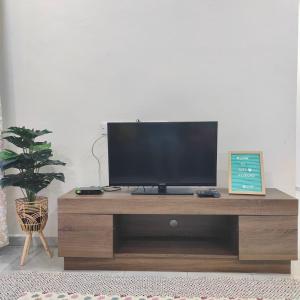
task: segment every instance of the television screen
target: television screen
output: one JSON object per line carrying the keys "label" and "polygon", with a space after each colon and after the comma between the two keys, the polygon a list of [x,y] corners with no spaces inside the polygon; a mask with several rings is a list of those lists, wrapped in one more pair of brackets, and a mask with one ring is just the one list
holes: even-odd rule
{"label": "television screen", "polygon": [[216,186],[217,153],[217,138],[218,122],[131,122],[129,123],[108,123],[108,146],[109,168],[109,184],[123,186],[149,186],[163,184],[173,186]]}

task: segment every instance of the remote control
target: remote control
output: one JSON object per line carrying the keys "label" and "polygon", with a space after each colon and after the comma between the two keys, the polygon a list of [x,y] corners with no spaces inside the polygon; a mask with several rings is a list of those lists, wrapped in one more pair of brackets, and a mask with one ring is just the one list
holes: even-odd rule
{"label": "remote control", "polygon": [[216,189],[211,189],[207,190],[201,190],[196,192],[197,196],[200,197],[205,198],[203,197],[209,198],[207,197],[212,198],[220,198],[221,195],[220,194]]}

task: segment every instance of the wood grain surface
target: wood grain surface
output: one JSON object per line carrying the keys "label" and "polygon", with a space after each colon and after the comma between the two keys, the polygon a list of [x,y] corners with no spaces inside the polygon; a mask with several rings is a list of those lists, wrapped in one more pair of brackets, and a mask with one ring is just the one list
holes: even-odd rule
{"label": "wood grain surface", "polygon": [[58,225],[58,250],[59,256],[76,257],[98,257],[109,258],[113,257],[113,215],[99,215],[77,214],[59,214]]}
{"label": "wood grain surface", "polygon": [[70,213],[79,214],[83,213],[90,214],[182,214],[197,215],[201,214],[205,215],[298,215],[298,200],[276,189],[267,189],[265,196],[257,195],[229,195],[227,189],[218,189],[221,193],[221,198],[199,198],[195,195],[131,195],[128,191],[108,192],[101,195],[87,196],[77,196],[73,190],[58,198],[58,213]]}
{"label": "wood grain surface", "polygon": [[298,232],[297,234],[298,218],[295,216],[239,216],[239,260],[296,260],[298,251],[297,248],[297,240]]}
{"label": "wood grain surface", "polygon": [[213,258],[211,259],[205,258],[201,259],[175,258],[170,259],[160,258],[141,258],[133,257],[131,258],[117,257],[114,259],[80,258],[65,258],[64,265],[65,270],[111,270],[154,271],[161,270],[159,271],[208,272],[255,272],[268,273],[266,272],[275,273],[290,273],[290,262],[286,261],[281,262],[267,261],[240,261],[237,259],[217,259]]}

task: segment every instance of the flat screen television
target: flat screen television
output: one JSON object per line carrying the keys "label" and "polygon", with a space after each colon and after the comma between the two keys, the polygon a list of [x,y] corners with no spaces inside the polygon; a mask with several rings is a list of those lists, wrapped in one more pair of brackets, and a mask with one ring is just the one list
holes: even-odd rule
{"label": "flat screen television", "polygon": [[[155,194],[153,193],[163,194],[171,192],[165,188],[168,186],[216,186],[217,160],[217,142],[218,122],[129,122],[125,123],[115,122],[113,123],[108,123],[108,154],[109,176],[109,184],[116,186],[145,186],[149,188],[140,189],[137,193]],[[177,189],[175,194],[191,194],[185,191]]]}

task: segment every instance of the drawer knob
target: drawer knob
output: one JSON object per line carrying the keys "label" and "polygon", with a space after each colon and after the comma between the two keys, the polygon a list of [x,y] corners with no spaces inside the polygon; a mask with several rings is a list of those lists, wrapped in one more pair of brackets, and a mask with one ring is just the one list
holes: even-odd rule
{"label": "drawer knob", "polygon": [[173,228],[177,227],[178,225],[178,221],[175,219],[173,219],[169,221],[169,226]]}

